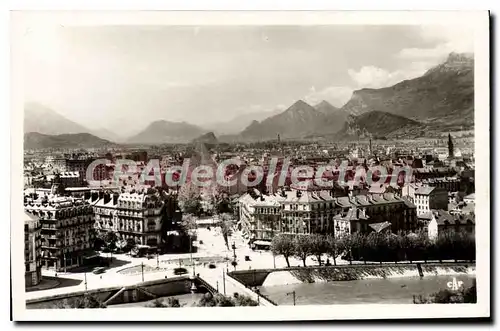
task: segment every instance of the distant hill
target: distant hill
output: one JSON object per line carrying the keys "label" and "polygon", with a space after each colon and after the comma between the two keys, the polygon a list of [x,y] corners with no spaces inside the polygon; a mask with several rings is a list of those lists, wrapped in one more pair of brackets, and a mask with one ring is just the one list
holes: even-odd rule
{"label": "distant hill", "polygon": [[313,107],[319,112],[325,114],[329,114],[334,113],[340,110],[340,108],[338,108],[332,105],[328,102],[324,100],[318,104]]}
{"label": "distant hill", "polygon": [[474,125],[474,60],[471,54],[463,54],[451,53],[444,62],[429,70],[422,76],[414,79],[403,81],[393,86],[379,89],[363,89],[355,91],[352,97],[341,109],[352,115],[357,115],[376,110],[398,115],[428,123],[438,129],[442,128],[471,129]]}
{"label": "distant hill", "polygon": [[24,109],[24,132],[37,132],[43,134],[52,135],[81,133],[88,133],[101,138],[112,141],[117,141],[123,138],[106,129],[102,128],[88,128],[72,121],[61,115],[55,111],[38,103],[30,102],[32,103],[26,103]]}
{"label": "distant hill", "polygon": [[68,133],[90,133],[89,129],[68,119],[49,108],[37,103],[26,103],[24,107],[24,132],[36,132],[44,134],[53,135]]}
{"label": "distant hill", "polygon": [[171,122],[163,120],[159,120],[152,123],[142,131],[126,140],[129,143],[151,144],[174,143],[186,143],[191,141],[206,132],[205,130],[197,126],[184,122]]}
{"label": "distant hill", "polygon": [[124,140],[124,137],[116,134],[107,129],[103,128],[96,128],[98,129],[94,129],[89,132],[90,133],[95,136],[99,137],[103,139],[115,142],[120,142]]}
{"label": "distant hill", "polygon": [[251,124],[254,120],[258,121],[262,121],[268,118],[278,114],[282,112],[282,110],[272,110],[274,111],[253,112],[240,115],[228,121],[223,121],[212,123],[205,124],[203,127],[219,135],[230,135],[239,133]]}
{"label": "distant hill", "polygon": [[350,115],[341,130],[333,136],[337,139],[348,139],[371,138],[379,139],[392,138],[413,137],[425,134],[426,130],[426,125],[410,119],[400,116],[385,112],[376,111],[372,111],[356,116]]}
{"label": "distant hill", "polygon": [[246,129],[241,132],[240,137],[246,140],[253,140],[276,139],[278,134],[283,138],[299,138],[305,135],[312,133],[321,122],[323,117],[323,114],[319,112],[310,105],[300,99],[286,110],[261,122],[253,121]]}
{"label": "distant hill", "polygon": [[202,135],[192,141],[194,143],[199,143],[197,142],[208,144],[217,144],[218,142],[217,138],[213,132],[209,132],[207,133]]}
{"label": "distant hill", "polygon": [[35,132],[24,133],[24,148],[27,149],[64,148],[96,148],[116,145],[115,144],[107,140],[102,139],[90,134],[86,133],[52,135],[48,135]]}

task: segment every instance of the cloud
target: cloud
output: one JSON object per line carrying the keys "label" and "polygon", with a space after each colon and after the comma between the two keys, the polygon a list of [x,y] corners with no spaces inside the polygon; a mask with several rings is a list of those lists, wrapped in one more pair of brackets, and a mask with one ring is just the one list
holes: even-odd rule
{"label": "cloud", "polygon": [[401,50],[396,56],[401,59],[422,60],[432,61],[435,63],[441,61],[451,52],[464,53],[470,53],[474,51],[474,31],[465,27],[456,25],[448,26],[422,26],[419,31],[421,39],[428,44],[432,44],[434,45],[426,48],[406,48]]}
{"label": "cloud", "polygon": [[350,98],[352,96],[353,88],[346,86],[329,86],[325,88],[318,91],[313,87],[310,89],[309,94],[304,97],[305,101],[311,105],[315,105],[319,103],[324,100],[328,101],[330,103],[334,106],[339,107],[343,106]]}
{"label": "cloud", "polygon": [[399,69],[394,71],[390,71],[376,66],[362,66],[359,70],[349,69],[347,72],[358,88],[380,88],[394,85],[404,80],[416,78],[424,74],[432,65],[430,62],[420,61],[411,63],[404,69]]}

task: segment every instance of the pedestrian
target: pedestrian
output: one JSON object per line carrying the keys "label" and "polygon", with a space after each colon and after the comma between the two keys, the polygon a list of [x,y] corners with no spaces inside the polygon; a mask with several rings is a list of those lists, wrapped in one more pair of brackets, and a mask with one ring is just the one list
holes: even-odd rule
{"label": "pedestrian", "polygon": [[100,275],[100,279],[102,279],[102,275]]}

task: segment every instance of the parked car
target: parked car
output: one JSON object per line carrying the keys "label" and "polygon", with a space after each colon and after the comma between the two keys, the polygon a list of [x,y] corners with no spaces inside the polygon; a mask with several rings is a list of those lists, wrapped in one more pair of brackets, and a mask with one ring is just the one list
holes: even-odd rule
{"label": "parked car", "polygon": [[100,274],[104,273],[106,269],[103,267],[98,267],[94,269],[93,272],[95,274]]}
{"label": "parked car", "polygon": [[174,274],[176,275],[180,275],[187,274],[188,272],[186,268],[179,267],[174,269]]}
{"label": "parked car", "polygon": [[208,267],[210,268],[208,269],[215,269],[216,267],[217,266],[213,263],[209,263]]}

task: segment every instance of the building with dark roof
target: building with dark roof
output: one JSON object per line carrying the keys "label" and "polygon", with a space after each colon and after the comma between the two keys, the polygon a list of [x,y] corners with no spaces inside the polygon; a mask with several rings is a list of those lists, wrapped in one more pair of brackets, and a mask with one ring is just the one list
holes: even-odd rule
{"label": "building with dark roof", "polygon": [[25,287],[27,288],[33,286],[38,285],[42,279],[41,270],[42,263],[41,259],[42,255],[41,244],[41,233],[40,235],[41,226],[40,219],[35,215],[25,212],[24,215],[24,232],[25,254]]}
{"label": "building with dark roof", "polygon": [[259,194],[254,196],[247,194],[240,198],[240,226],[248,236],[250,240],[271,240],[277,233],[298,234],[308,234],[315,233],[339,235],[345,233],[374,231],[370,224],[389,222],[391,231],[413,231],[417,229],[416,206],[406,199],[393,194],[388,193],[377,195],[364,195],[336,197],[333,191],[318,191],[282,190],[281,192],[270,195]]}
{"label": "building with dark roof", "polygon": [[442,209],[446,210],[448,205],[448,193],[446,189],[440,187],[424,186],[420,186],[415,190],[414,195],[414,202],[417,208],[417,214],[419,215],[429,211],[432,209]]}

